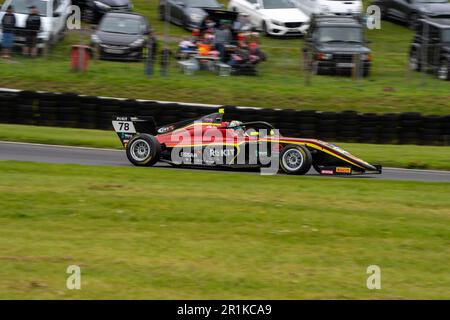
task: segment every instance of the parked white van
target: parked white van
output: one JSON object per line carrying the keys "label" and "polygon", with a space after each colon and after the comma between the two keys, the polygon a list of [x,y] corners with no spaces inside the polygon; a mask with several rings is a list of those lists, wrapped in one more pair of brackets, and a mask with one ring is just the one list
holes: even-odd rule
{"label": "parked white van", "polygon": [[[25,37],[22,33],[25,29],[26,21],[30,10],[29,7],[34,6],[38,9],[41,20],[41,29],[38,34],[37,43],[37,48],[44,48],[45,44],[55,44],[56,42],[64,37],[64,33],[66,29],[66,22],[70,13],[71,0],[6,0],[2,6],[0,12],[0,20],[3,16],[8,6],[12,5],[14,8],[14,12],[16,19],[16,29],[15,46],[23,46],[25,43]],[[0,31],[0,39],[3,37]]]}
{"label": "parked white van", "polygon": [[311,16],[312,15],[358,15],[362,13],[363,8],[361,0],[295,0],[302,11]]}

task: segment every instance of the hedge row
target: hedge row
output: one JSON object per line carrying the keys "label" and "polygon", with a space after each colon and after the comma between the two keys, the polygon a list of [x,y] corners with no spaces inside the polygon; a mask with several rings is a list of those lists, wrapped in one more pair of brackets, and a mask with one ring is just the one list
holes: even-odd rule
{"label": "hedge row", "polygon": [[[445,116],[423,115],[419,113],[390,113],[386,114],[360,113],[354,111],[332,112],[321,112],[313,110],[271,109],[246,108],[230,106],[226,106],[225,118],[230,119],[237,119],[243,121],[251,121],[262,120],[273,124],[283,135],[339,141],[378,143],[420,144],[433,145],[450,145],[450,115]],[[7,123],[112,130],[111,120],[114,115],[133,116],[153,116],[158,125],[166,124],[186,119],[198,117],[216,111],[219,106],[205,106],[154,101],[127,100],[111,98],[104,98],[67,93],[63,94],[51,93],[41,93],[26,91],[11,92],[7,91],[0,91],[0,122]]]}

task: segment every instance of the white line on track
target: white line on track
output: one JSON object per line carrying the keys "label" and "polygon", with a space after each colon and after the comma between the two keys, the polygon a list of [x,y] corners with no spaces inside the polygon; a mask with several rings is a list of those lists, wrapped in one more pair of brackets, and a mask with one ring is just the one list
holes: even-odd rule
{"label": "white line on track", "polygon": [[72,148],[90,150],[110,151],[123,152],[124,150],[113,149],[107,148],[85,147],[79,146],[59,145],[50,144],[34,143],[22,142],[6,141],[0,140],[0,143],[11,144],[17,144],[35,146],[53,147],[62,148]]}

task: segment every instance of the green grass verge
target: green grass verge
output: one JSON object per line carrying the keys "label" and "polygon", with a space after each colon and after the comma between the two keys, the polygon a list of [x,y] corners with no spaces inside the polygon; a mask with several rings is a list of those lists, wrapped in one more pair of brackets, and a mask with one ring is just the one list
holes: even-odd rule
{"label": "green grass verge", "polygon": [[[205,72],[201,72],[194,76],[181,75],[173,61],[169,77],[161,77],[158,72],[151,78],[144,76],[144,64],[101,61],[91,62],[89,73],[79,74],[70,71],[69,55],[70,45],[81,42],[89,43],[89,33],[68,33],[64,42],[56,46],[47,59],[43,58],[32,60],[18,57],[16,63],[8,64],[0,60],[0,86],[37,90],[78,92],[86,94],[177,101],[265,107],[298,108],[307,108],[323,110],[335,110],[354,109],[370,112],[388,112],[415,111],[431,114],[448,114],[450,108],[449,83],[435,80],[433,76],[407,72],[407,54],[413,34],[406,27],[383,21],[381,30],[367,31],[374,54],[373,76],[358,83],[347,77],[319,76],[313,77],[311,86],[305,86],[305,78],[301,68],[300,58],[303,40],[298,38],[288,39],[262,38],[262,44],[270,59],[260,66],[260,77],[221,77]],[[157,0],[134,0],[135,11],[146,14],[161,40],[163,32],[163,23],[157,19]],[[170,25],[170,46],[175,50],[178,40],[189,34],[179,27]]]}
{"label": "green grass verge", "polygon": [[[369,144],[347,143],[337,143],[343,148],[369,162],[382,164],[384,166],[400,167],[405,168],[438,169],[450,170],[450,147],[432,146],[400,145],[385,145]],[[18,125],[0,124],[0,140],[50,144],[93,147],[118,149],[122,148],[121,144],[115,133],[110,131],[48,127]]]}
{"label": "green grass verge", "polygon": [[[450,282],[448,252],[449,198],[450,184],[413,182],[309,178],[305,177],[241,175],[213,172],[154,170],[128,168],[0,162],[2,177],[0,181],[0,299],[126,298],[131,299],[214,299],[226,298],[246,299],[347,299],[448,299]],[[366,286],[366,267],[377,264],[381,269],[382,290],[368,290]],[[81,290],[66,290],[66,268],[73,264],[81,266]]]}

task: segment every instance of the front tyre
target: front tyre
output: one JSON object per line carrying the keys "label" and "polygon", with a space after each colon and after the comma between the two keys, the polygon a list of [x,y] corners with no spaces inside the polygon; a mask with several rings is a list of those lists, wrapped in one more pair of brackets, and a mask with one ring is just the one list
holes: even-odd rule
{"label": "front tyre", "polygon": [[155,164],[160,158],[161,149],[160,144],[157,139],[153,136],[148,134],[139,134],[129,141],[127,145],[126,152],[127,157],[131,163],[137,166],[151,166]]}
{"label": "front tyre", "polygon": [[280,155],[280,166],[284,172],[288,174],[303,175],[307,173],[310,169],[312,164],[312,157],[310,152],[305,146],[292,145],[285,146]]}

